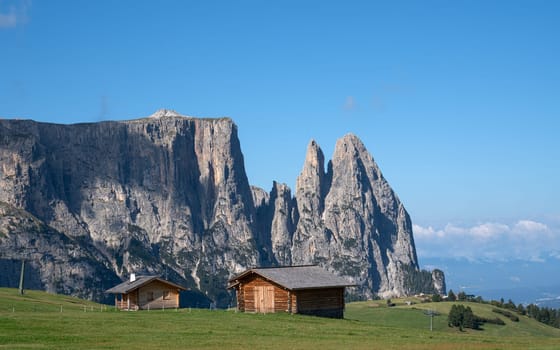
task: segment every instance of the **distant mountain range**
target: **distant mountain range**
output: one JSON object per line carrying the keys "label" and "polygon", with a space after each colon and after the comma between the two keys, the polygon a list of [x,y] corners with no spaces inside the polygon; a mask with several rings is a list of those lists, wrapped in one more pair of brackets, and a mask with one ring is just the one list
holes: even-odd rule
{"label": "distant mountain range", "polygon": [[104,290],[136,271],[163,275],[190,288],[199,297],[227,307],[232,295],[225,288],[227,279],[249,267],[283,265],[318,264],[345,277],[358,286],[351,291],[355,298],[387,297],[426,292],[445,293],[445,279],[440,269],[429,272],[419,269],[409,215],[360,140],[351,133],[338,140],[334,154],[325,171],[324,155],[316,142],[310,141],[302,171],[298,178],[294,196],[288,186],[274,182],[270,192],[249,185],[236,127],[231,119],[197,119],[162,110],[148,118],[127,121],[64,125],[41,123],[28,120],[0,120],[0,285],[13,285],[18,276],[19,259],[28,259],[28,283],[38,288],[102,300]]}

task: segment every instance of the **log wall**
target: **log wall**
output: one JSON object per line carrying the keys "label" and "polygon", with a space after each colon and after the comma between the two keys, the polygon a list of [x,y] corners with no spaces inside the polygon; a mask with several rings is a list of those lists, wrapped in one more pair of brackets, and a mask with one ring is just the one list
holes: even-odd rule
{"label": "log wall", "polygon": [[343,318],[344,308],[344,288],[331,288],[327,289],[312,289],[295,291],[296,297],[296,312],[302,314],[336,318]]}
{"label": "log wall", "polygon": [[265,279],[257,275],[253,275],[245,279],[238,284],[236,288],[237,292],[237,307],[239,311],[256,313],[259,312],[285,312],[336,318],[343,318],[345,304],[344,303],[344,287],[337,288],[311,289],[291,291]]}
{"label": "log wall", "polygon": [[237,300],[237,310],[243,312],[245,311],[245,292],[244,283],[240,283],[236,288]]}
{"label": "log wall", "polygon": [[[154,309],[175,308],[179,307],[179,291],[168,285],[158,281],[154,281],[138,289],[138,304],[140,309]],[[168,292],[166,300],[164,298],[164,292]]]}
{"label": "log wall", "polygon": [[[251,312],[288,312],[288,291],[275,284],[268,281],[258,276],[253,278],[240,284],[238,291],[238,308],[240,311]],[[270,295],[273,295],[274,300],[258,301],[259,297],[269,298]],[[262,289],[263,287],[265,289],[264,294],[260,294]],[[272,294],[268,293],[269,288],[272,289]],[[268,306],[272,307],[272,310],[268,309]],[[266,308],[263,309],[263,303]]]}

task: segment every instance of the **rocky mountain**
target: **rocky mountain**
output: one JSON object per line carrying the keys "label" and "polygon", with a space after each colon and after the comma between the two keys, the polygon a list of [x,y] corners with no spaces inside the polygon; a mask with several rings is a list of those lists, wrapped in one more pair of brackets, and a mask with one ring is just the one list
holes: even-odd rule
{"label": "rocky mountain", "polygon": [[407,295],[420,290],[444,292],[444,276],[438,271],[426,278],[426,272],[419,271],[409,216],[360,140],[351,134],[337,141],[335,152],[325,173],[323,152],[312,140],[294,193],[284,184],[274,183],[270,192],[249,185],[235,125],[231,119],[197,119],[162,110],[148,118],[128,121],[64,125],[40,123],[28,120],[0,120],[0,267],[2,284],[11,283],[18,272],[16,261],[26,258],[32,275],[29,280],[47,290],[70,293],[100,300],[106,287],[134,272],[158,273],[198,291],[200,297],[226,307],[232,298],[225,287],[228,277],[249,267],[273,265],[318,264],[347,277],[358,285],[353,292],[358,297]]}

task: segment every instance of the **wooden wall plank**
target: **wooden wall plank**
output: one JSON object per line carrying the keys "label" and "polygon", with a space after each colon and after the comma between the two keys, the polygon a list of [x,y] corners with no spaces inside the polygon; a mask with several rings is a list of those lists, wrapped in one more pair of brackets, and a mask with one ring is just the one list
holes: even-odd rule
{"label": "wooden wall plank", "polygon": [[313,289],[290,291],[257,275],[250,275],[238,284],[236,288],[237,292],[238,310],[246,312],[285,312],[298,313],[322,316],[343,318],[344,308],[344,287],[334,288]]}

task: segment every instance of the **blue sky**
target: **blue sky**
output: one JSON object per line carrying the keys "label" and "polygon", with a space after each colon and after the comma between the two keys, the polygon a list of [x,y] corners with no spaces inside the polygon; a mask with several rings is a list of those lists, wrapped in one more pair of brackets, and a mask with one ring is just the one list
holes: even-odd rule
{"label": "blue sky", "polygon": [[69,123],[138,118],[165,107],[186,115],[205,117],[229,116],[237,123],[250,183],[269,190],[274,179],[292,186],[301,170],[308,142],[315,138],[329,160],[336,140],[350,131],[360,137],[411,214],[420,260],[436,257],[472,261],[506,261],[514,259],[560,265],[560,151],[560,1],[516,1],[276,1],[58,1],[0,0],[0,116],[7,118],[28,118],[46,122]]}

